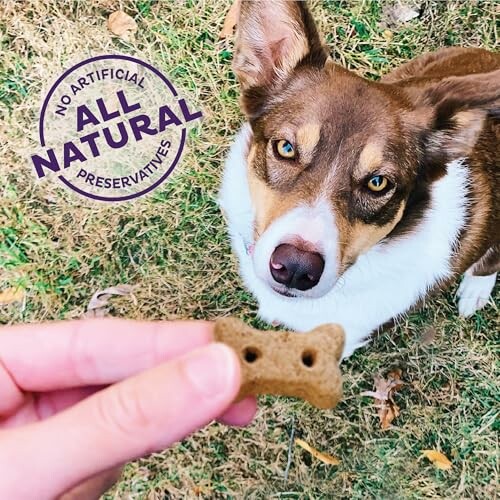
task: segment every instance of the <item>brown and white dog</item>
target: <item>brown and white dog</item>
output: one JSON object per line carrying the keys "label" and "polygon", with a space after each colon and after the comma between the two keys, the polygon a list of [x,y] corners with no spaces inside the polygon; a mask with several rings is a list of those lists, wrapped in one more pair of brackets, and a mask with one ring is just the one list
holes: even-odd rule
{"label": "brown and white dog", "polygon": [[362,344],[376,328],[408,311],[431,291],[445,286],[465,271],[459,291],[459,312],[466,317],[487,304],[500,266],[500,55],[480,49],[448,48],[422,56],[394,70],[379,82],[369,81],[333,63],[303,2],[242,2],[233,67],[241,85],[241,104],[248,121],[239,132],[226,164],[220,198],[245,283],[258,300],[260,317],[269,322],[278,322],[301,332],[330,321],[343,325],[346,332],[345,357]]}

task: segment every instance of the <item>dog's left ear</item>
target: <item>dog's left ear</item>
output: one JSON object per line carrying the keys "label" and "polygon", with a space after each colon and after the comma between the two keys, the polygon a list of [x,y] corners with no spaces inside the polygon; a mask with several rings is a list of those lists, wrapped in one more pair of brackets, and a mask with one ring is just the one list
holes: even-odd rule
{"label": "dog's left ear", "polygon": [[298,65],[307,63],[319,67],[324,66],[328,54],[321,41],[314,23],[305,3],[301,1],[276,0],[270,1],[249,1],[243,0],[241,4],[236,36],[233,69],[241,85],[244,111],[251,115],[257,111],[259,97],[271,88],[283,82]]}
{"label": "dog's left ear", "polygon": [[411,93],[419,93],[415,100],[420,103],[415,112],[427,117],[427,122],[423,138],[424,157],[428,163],[438,163],[442,164],[456,159],[466,157],[471,153],[483,128],[487,116],[498,116],[500,111],[500,70],[487,73],[462,77],[451,77],[422,89],[407,89]]}

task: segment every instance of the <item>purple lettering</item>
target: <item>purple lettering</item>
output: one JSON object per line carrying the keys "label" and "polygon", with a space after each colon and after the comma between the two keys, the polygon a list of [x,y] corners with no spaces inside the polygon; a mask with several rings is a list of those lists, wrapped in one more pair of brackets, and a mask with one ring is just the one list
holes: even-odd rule
{"label": "purple lettering", "polygon": [[120,133],[120,139],[116,142],[111,135],[109,128],[103,129],[103,133],[107,143],[109,146],[115,149],[118,149],[126,145],[128,141],[128,135],[127,131],[123,122],[117,123],[117,127]]}
{"label": "purple lettering", "polygon": [[77,161],[77,160],[82,162],[86,161],[86,158],[76,146],[76,145],[71,142],[68,142],[64,144],[63,152],[64,150],[64,168],[68,168],[72,162]]}
{"label": "purple lettering", "polygon": [[142,140],[142,133],[149,135],[156,135],[158,132],[158,130],[153,128],[148,128],[151,123],[151,119],[146,115],[139,115],[130,119],[129,122],[136,141]]}
{"label": "purple lettering", "polygon": [[165,105],[159,108],[159,132],[164,131],[169,125],[174,124],[178,126],[182,124],[181,120],[177,117],[169,107]]}
{"label": "purple lettering", "polygon": [[99,132],[97,131],[89,134],[80,138],[81,143],[87,143],[89,146],[94,158],[98,157],[100,156],[100,152],[96,144],[95,138],[99,137]]}
{"label": "purple lettering", "polygon": [[123,91],[121,90],[117,92],[117,94],[118,98],[121,105],[121,107],[125,114],[126,114],[130,112],[135,111],[141,108],[141,104],[137,103],[131,105],[127,103],[126,97]]}
{"label": "purple lettering", "polygon": [[117,117],[120,116],[120,112],[117,110],[110,112],[107,110],[106,105],[101,97],[96,100],[96,103],[99,109],[103,121],[108,121]]}
{"label": "purple lettering", "polygon": [[53,149],[48,149],[47,151],[48,159],[42,157],[36,154],[31,156],[35,169],[38,178],[42,178],[46,175],[43,168],[47,168],[53,172],[57,172],[60,171],[60,166]]}
{"label": "purple lettering", "polygon": [[202,117],[202,115],[201,111],[197,111],[193,113],[190,112],[184,99],[179,99],[179,101],[178,102],[184,118],[186,122],[192,121],[194,120]]}
{"label": "purple lettering", "polygon": [[77,132],[81,131],[85,126],[89,124],[98,125],[99,121],[98,119],[90,110],[85,104],[81,104],[83,105],[78,106],[76,111],[77,119]]}

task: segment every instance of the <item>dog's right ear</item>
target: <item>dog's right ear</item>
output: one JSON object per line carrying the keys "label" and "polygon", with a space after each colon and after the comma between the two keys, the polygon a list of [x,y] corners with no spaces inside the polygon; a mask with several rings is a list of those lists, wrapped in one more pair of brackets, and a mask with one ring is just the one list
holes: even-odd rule
{"label": "dog's right ear", "polygon": [[259,107],[257,102],[260,96],[272,87],[284,81],[299,64],[309,64],[319,67],[323,67],[329,55],[322,44],[314,22],[304,2],[300,1],[275,0],[271,1],[246,1],[241,1],[239,18],[237,28],[233,69],[241,85],[243,110],[250,115],[254,115]]}

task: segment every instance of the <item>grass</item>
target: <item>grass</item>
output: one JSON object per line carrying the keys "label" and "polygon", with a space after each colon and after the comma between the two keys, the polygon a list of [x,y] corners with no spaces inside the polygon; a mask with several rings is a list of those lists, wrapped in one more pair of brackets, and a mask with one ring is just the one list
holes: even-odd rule
{"label": "grass", "polygon": [[[113,300],[113,314],[133,318],[214,318],[232,313],[253,322],[257,304],[242,287],[215,200],[223,161],[233,135],[242,120],[237,104],[238,90],[231,68],[232,44],[216,40],[228,3],[205,0],[179,2],[84,0],[53,2],[4,0],[0,12],[0,167],[2,200],[0,206],[0,289],[16,285],[26,290],[26,304],[0,309],[0,322],[9,323],[80,317],[94,291],[119,283],[136,284],[136,303],[126,297]],[[500,296],[497,288],[494,304],[467,321],[458,318],[452,292],[435,298],[344,363],[345,399],[335,410],[320,412],[301,402],[279,398],[262,398],[257,419],[248,429],[233,429],[215,424],[170,450],[132,463],[108,498],[362,498],[402,499],[425,498],[495,498],[498,481],[498,413],[500,394],[498,387],[498,305]],[[204,122],[190,132],[189,149],[172,179],[151,195],[129,204],[104,205],[91,203],[51,184],[36,184],[26,161],[36,138],[36,119],[43,93],[64,68],[88,55],[117,51],[136,55],[164,70],[204,111]],[[493,48],[497,45],[497,2],[422,2],[422,17],[393,27],[386,22],[387,2],[312,1],[312,9],[336,60],[372,79],[410,58],[441,46],[455,44]],[[373,374],[385,373],[393,366],[402,367],[406,385],[395,398],[402,411],[389,430],[381,432],[371,400],[359,394],[372,388]],[[341,466],[326,466],[295,447],[288,482],[283,480],[292,418],[296,434],[314,446],[342,459]],[[109,35],[105,25],[108,14],[121,7],[136,19],[139,28],[135,40],[127,43]],[[441,449],[453,462],[452,470],[441,471],[419,456],[422,449]]]}

